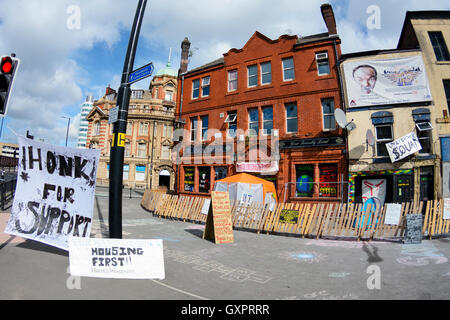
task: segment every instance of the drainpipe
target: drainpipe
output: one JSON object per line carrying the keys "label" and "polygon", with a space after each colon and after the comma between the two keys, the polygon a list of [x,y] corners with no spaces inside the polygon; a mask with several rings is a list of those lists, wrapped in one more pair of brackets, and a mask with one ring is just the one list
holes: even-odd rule
{"label": "drainpipe", "polygon": [[152,185],[153,169],[153,160],[154,148],[155,132],[156,122],[154,119],[153,124],[153,128],[152,145],[151,157],[150,168],[150,190],[152,190]]}
{"label": "drainpipe", "polygon": [[[179,116],[179,120],[181,120],[182,107],[183,103],[183,99],[184,83],[184,73],[181,77],[181,90],[180,95],[181,93],[180,100],[180,107]],[[177,162],[176,165],[175,182],[174,191],[177,192],[180,181],[179,172],[179,165]]]}

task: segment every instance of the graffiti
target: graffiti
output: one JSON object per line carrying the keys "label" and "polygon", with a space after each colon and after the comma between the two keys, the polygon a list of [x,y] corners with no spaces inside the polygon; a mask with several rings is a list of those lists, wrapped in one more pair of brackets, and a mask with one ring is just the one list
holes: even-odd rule
{"label": "graffiti", "polygon": [[397,258],[397,262],[409,266],[423,266],[428,265],[432,262],[435,264],[442,264],[447,262],[449,260],[430,242],[424,242],[426,243],[416,244],[402,245],[402,249],[401,254],[405,256]]}
{"label": "graffiti", "polygon": [[351,274],[347,272],[331,272],[333,273],[329,273],[328,277],[333,278],[344,278]]}
{"label": "graffiti", "polygon": [[326,258],[326,256],[322,254],[315,252],[285,252],[280,254],[281,257],[288,260],[297,262],[316,263]]}

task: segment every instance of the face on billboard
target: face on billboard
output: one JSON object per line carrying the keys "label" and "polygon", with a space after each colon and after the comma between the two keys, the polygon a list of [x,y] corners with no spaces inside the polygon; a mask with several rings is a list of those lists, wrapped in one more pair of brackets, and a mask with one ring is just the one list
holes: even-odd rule
{"label": "face on billboard", "polygon": [[377,78],[377,74],[376,70],[372,67],[368,65],[362,65],[357,67],[356,67],[353,72],[353,78],[359,85],[362,93],[366,94],[370,94],[374,88],[376,83]]}

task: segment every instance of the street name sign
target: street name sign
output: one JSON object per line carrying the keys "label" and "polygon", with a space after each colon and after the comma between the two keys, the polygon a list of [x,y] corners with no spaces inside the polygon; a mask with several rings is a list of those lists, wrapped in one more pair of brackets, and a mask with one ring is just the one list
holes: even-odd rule
{"label": "street name sign", "polygon": [[135,82],[139,81],[148,77],[151,76],[154,70],[154,67],[152,63],[150,63],[142,67],[131,72],[129,76],[128,83],[131,84]]}

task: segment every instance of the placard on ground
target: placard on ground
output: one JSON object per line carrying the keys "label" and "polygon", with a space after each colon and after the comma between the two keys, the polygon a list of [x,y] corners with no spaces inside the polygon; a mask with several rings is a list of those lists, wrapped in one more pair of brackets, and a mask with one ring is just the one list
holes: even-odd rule
{"label": "placard on ground", "polygon": [[231,208],[229,198],[229,193],[227,192],[212,191],[211,194],[212,205],[210,206],[207,219],[203,236],[203,239],[214,241],[218,244],[225,243],[233,243],[234,239],[232,227]]}

